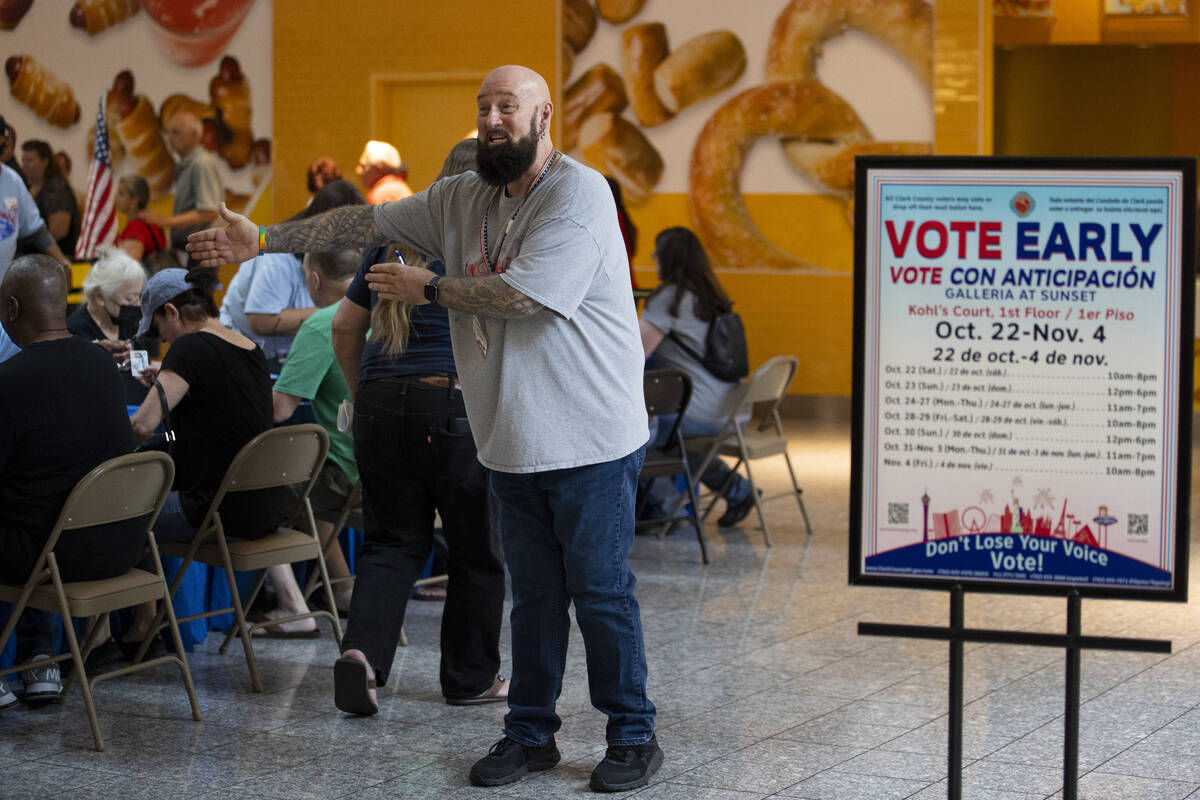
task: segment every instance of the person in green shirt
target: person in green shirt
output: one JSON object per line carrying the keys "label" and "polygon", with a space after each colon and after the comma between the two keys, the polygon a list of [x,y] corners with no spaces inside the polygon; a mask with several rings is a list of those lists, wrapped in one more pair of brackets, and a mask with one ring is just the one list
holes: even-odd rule
{"label": "person in green shirt", "polygon": [[[337,252],[310,253],[302,260],[305,285],[317,309],[300,327],[273,390],[274,420],[278,423],[288,420],[303,401],[311,401],[314,419],[329,432],[330,445],[326,461],[309,497],[322,541],[328,541],[345,500],[359,479],[351,437],[337,428],[338,407],[352,396],[334,355],[331,328],[337,307],[358,268],[362,255],[357,249]],[[307,611],[307,606],[289,565],[269,569],[269,578],[276,593],[278,607],[266,613],[268,617],[283,617]],[[294,638],[317,634],[315,622],[312,618],[276,624],[265,629],[267,636]],[[326,556],[331,577],[349,576],[349,570],[340,548],[332,547]],[[339,610],[348,608],[350,590],[334,592]]]}

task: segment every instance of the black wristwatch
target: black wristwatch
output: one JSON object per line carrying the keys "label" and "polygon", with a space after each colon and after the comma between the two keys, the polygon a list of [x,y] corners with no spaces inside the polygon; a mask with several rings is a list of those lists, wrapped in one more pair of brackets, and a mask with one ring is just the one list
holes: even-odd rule
{"label": "black wristwatch", "polygon": [[434,275],[424,287],[424,295],[425,299],[432,303],[437,303],[439,295],[437,285],[444,276],[440,275]]}

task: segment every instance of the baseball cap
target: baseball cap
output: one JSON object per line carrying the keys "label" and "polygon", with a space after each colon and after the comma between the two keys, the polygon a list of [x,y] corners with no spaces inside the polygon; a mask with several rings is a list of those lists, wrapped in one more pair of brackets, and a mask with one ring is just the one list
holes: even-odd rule
{"label": "baseball cap", "polygon": [[402,160],[398,151],[394,146],[388,143],[376,140],[368,141],[358,163],[364,166],[384,166],[394,169],[402,168]]}
{"label": "baseball cap", "polygon": [[145,336],[153,325],[153,314],[169,301],[194,287],[186,280],[187,271],[181,268],[169,268],[157,272],[147,280],[141,292],[140,301],[142,316],[135,338]]}

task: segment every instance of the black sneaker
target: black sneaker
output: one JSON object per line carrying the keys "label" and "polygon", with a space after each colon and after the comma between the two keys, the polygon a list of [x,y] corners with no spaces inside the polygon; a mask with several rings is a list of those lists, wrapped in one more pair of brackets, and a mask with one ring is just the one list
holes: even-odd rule
{"label": "black sneaker", "polygon": [[624,791],[644,786],[663,763],[663,753],[657,742],[656,737],[652,737],[648,742],[638,745],[610,745],[603,760],[595,767],[590,779],[589,786],[594,792],[613,792]]}
{"label": "black sneaker", "polygon": [[[725,512],[718,520],[718,527],[731,527],[737,524],[747,517],[754,507],[755,501],[755,493],[752,491],[741,501],[735,504],[728,505]],[[761,490],[757,490],[758,498],[762,496]]]}
{"label": "black sneaker", "polygon": [[553,737],[543,747],[527,747],[506,736],[491,747],[487,756],[476,762],[469,773],[470,782],[478,786],[497,786],[511,783],[519,780],[532,772],[547,770],[555,766],[561,758]]}

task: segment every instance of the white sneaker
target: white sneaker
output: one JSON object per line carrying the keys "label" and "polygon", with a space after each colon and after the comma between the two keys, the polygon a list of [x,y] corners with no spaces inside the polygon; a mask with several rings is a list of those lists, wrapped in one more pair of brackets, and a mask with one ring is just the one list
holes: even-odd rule
{"label": "white sneaker", "polygon": [[[62,684],[60,672],[57,662],[40,667],[24,670],[20,674],[25,687],[24,699],[26,703],[39,703],[51,701],[61,702]],[[37,660],[51,657],[48,655],[36,655],[32,660]]]}
{"label": "white sneaker", "polygon": [[19,701],[16,695],[12,692],[7,683],[4,679],[0,678],[0,711],[6,710],[18,704]]}

